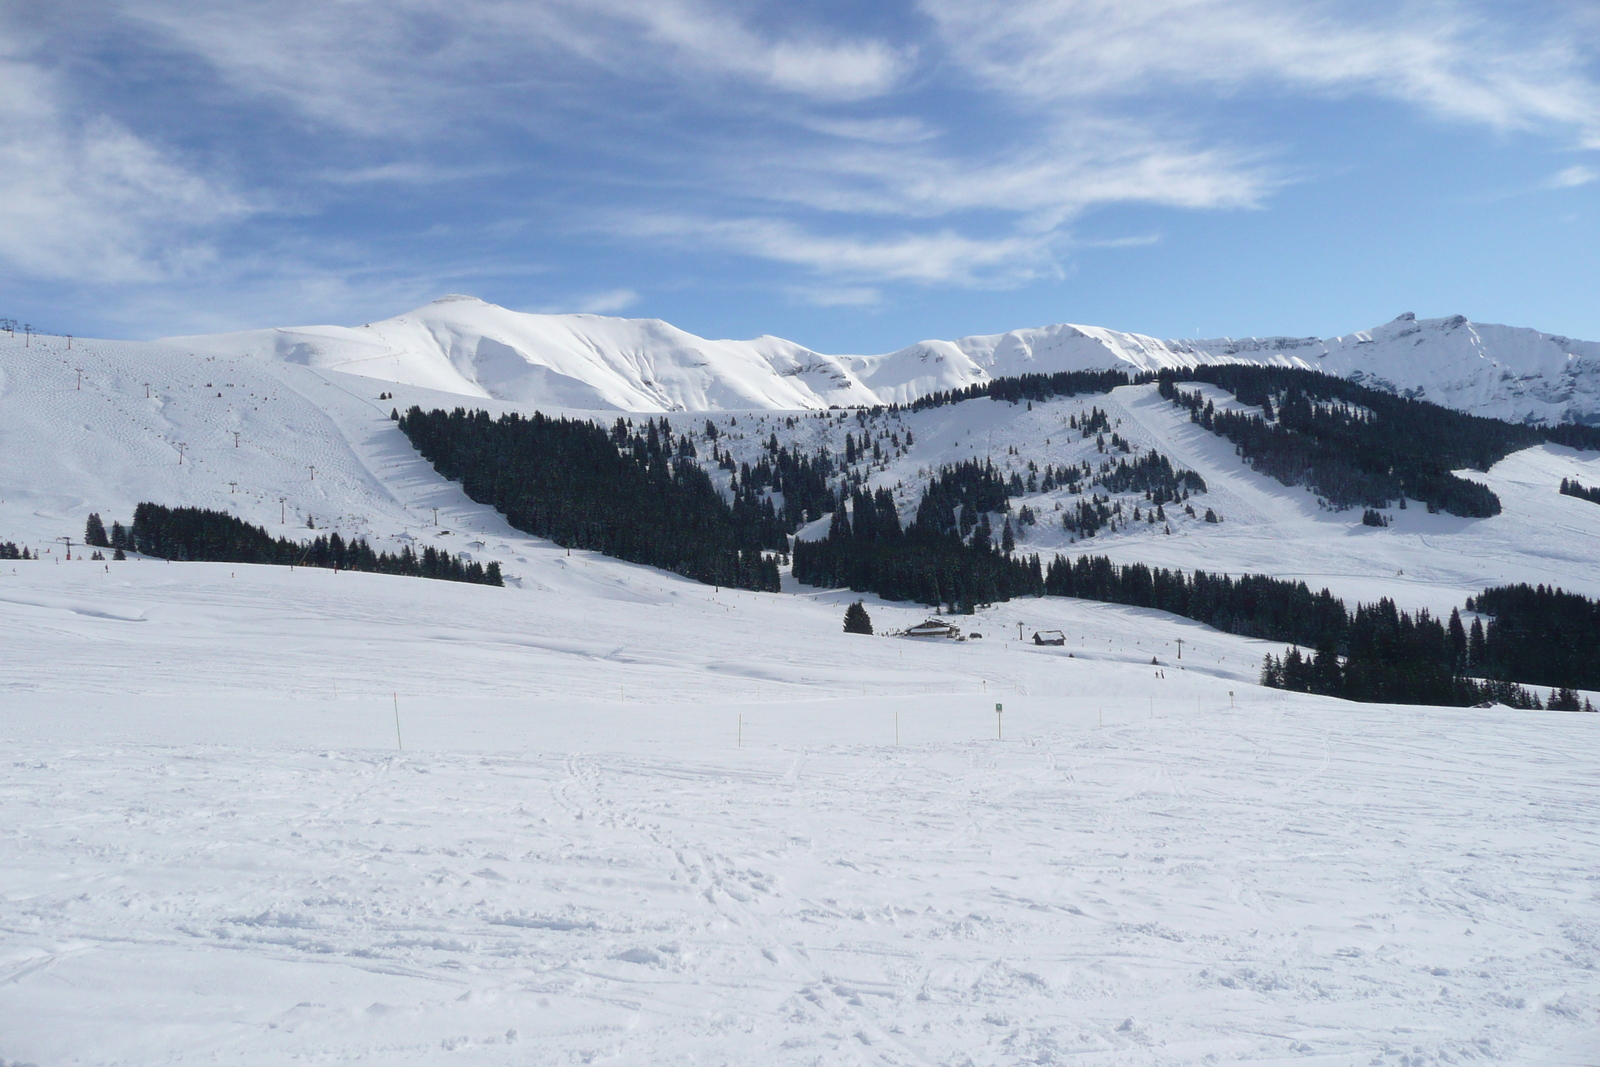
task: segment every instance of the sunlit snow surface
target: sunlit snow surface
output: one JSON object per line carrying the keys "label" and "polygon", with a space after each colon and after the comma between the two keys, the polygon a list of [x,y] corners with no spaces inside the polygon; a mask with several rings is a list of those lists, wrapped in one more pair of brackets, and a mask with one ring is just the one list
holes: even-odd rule
{"label": "sunlit snow surface", "polygon": [[[1253,684],[1265,645],[1157,613],[1064,600],[1016,601],[962,621],[985,638],[958,644],[842,635],[843,592],[734,593],[558,548],[514,533],[431,474],[384,417],[424,393],[378,402],[370,383],[312,369],[109,348],[6,351],[0,399],[0,540],[78,535],[88,509],[125,519],[140,498],[228,508],[287,535],[334,526],[392,549],[403,537],[503,561],[516,580],[504,590],[372,575],[205,564],[55,562],[0,564],[0,1059],[9,1064],[377,1062],[704,1064],[1600,1063],[1600,778],[1595,715],[1352,705],[1261,690]],[[1597,593],[1597,507],[1553,492],[1563,475],[1595,481],[1596,456],[1542,448],[1511,457],[1487,475],[1507,513],[1475,524],[1410,509],[1380,531],[1239,468],[1230,450],[1135,390],[1027,409],[987,403],[917,415],[917,449],[875,478],[912,482],[919,467],[1018,445],[1063,463],[1087,446],[1055,430],[1080,403],[1107,407],[1125,435],[1204,473],[1224,522],[1098,538],[1085,547],[1131,560],[1304,575],[1353,599],[1388,593],[1441,611],[1491,580],[1526,577]],[[910,625],[922,611],[867,600],[880,631]],[[1069,633],[1064,649],[1018,642],[1018,625]],[[727,448],[753,450],[757,434],[744,414]]]}
{"label": "sunlit snow surface", "polygon": [[[1444,1062],[1593,1063],[1600,957],[1593,717],[1575,715],[1356,706],[1261,691],[1247,682],[1262,646],[1126,609],[1051,601],[996,610],[983,642],[928,644],[838,634],[840,599],[721,593],[592,560],[560,557],[548,592],[504,591],[375,576],[154,563],[50,565],[5,586],[6,682],[0,852],[0,1055],[26,1063],[284,1063],[294,1059],[498,1063],[956,1063]],[[1069,649],[1038,649],[1005,638],[1014,619],[1073,632]],[[880,626],[911,615],[875,607]],[[598,594],[621,577],[629,596]],[[1182,671],[1170,641],[1186,636]]]}
{"label": "sunlit snow surface", "polygon": [[1112,368],[1135,373],[1216,363],[1253,363],[1314,369],[1474,413],[1519,422],[1600,421],[1600,343],[1546,334],[1533,329],[1470,322],[1462,316],[1421,320],[1407,314],[1377,328],[1325,339],[1283,336],[1170,341],[1098,327],[1061,324],[951,340],[928,340],[882,355],[826,355],[772,335],[746,341],[703,339],[660,320],[515,312],[469,296],[449,296],[390,319],[355,327],[311,326],[170,339],[165,343],[208,356],[281,362],[477,398],[495,398],[513,403],[631,411],[790,409],[903,402],[1001,377]]}

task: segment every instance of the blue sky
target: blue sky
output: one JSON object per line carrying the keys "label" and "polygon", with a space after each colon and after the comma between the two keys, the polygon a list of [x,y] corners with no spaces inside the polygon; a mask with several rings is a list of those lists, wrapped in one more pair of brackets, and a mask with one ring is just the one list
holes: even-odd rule
{"label": "blue sky", "polygon": [[738,0],[51,0],[0,8],[0,312],[57,332],[126,337],[384,318],[453,291],[516,308],[657,316],[709,337],[779,334],[828,352],[880,352],[915,341],[1071,320],[1165,336],[1343,333],[1404,313],[1456,314],[1600,340],[1600,6],[1588,0],[1309,3],[1261,0],[924,0],[920,2],[775,4]]}

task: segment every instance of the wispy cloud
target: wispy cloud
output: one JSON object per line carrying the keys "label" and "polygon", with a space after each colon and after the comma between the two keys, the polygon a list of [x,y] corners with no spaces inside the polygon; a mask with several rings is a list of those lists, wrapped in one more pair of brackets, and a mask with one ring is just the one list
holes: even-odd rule
{"label": "wispy cloud", "polygon": [[[279,99],[311,119],[364,134],[417,138],[474,111],[476,123],[539,123],[563,105],[561,93],[584,92],[582,67],[635,83],[656,81],[680,92],[698,83],[711,90],[726,79],[803,99],[831,102],[858,100],[884,93],[905,76],[913,57],[872,38],[806,33],[758,33],[725,6],[689,0],[352,0],[334,4],[305,0],[219,6],[206,0],[114,0],[128,20],[157,31],[207,63],[217,77],[246,92]],[[540,106],[483,114],[484,103],[519,101]]]}
{"label": "wispy cloud", "polygon": [[[1122,204],[1192,211],[1259,209],[1296,176],[1279,128],[1215,120],[1238,102],[1370,98],[1489,131],[1535,131],[1565,147],[1600,148],[1600,87],[1593,63],[1600,20],[1557,4],[1535,16],[1483,0],[914,0],[868,23],[759,0],[275,0],[236,6],[204,0],[74,0],[30,8],[30,33],[11,33],[0,59],[0,257],[26,276],[148,283],[211,261],[229,228],[272,203],[294,203],[303,236],[350,241],[344,260],[380,262],[415,286],[443,276],[431,256],[472,257],[480,240],[486,261],[549,233],[671,251],[757,259],[772,265],[772,290],[822,306],[871,305],[893,285],[997,287],[1062,275],[1068,257],[1147,240],[1081,241],[1073,234],[1087,212]],[[174,95],[149,128],[71,80],[117,60],[93,51],[129,41],[122,61],[182,71],[158,92],[194,91],[204,108]],[[415,207],[410,260],[340,222],[388,199]],[[632,305],[637,294],[617,289],[564,305],[612,313]],[[1553,188],[1586,185],[1597,171],[1580,163],[1551,178]],[[93,43],[78,31],[86,9],[103,32]],[[307,253],[306,274],[319,277],[333,258]],[[205,164],[168,146],[206,144]]]}
{"label": "wispy cloud", "polygon": [[626,288],[618,288],[599,293],[595,293],[579,298],[575,305],[580,312],[599,314],[607,314],[621,311],[636,304],[640,298],[636,291]]}
{"label": "wispy cloud", "polygon": [[1560,189],[1573,188],[1589,184],[1600,178],[1600,171],[1581,165],[1574,165],[1561,170],[1551,177],[1546,183],[1547,188]]}
{"label": "wispy cloud", "polygon": [[1590,145],[1600,136],[1600,93],[1568,24],[1501,18],[1487,5],[1445,0],[1392,6],[1293,0],[921,0],[953,57],[997,90],[1038,101],[1132,99],[1163,89],[1233,94],[1270,91],[1376,95],[1422,106],[1452,118],[1506,129],[1550,125],[1572,131]]}
{"label": "wispy cloud", "polygon": [[875,307],[883,302],[883,294],[878,288],[865,286],[790,286],[785,291],[797,302],[818,307]]}
{"label": "wispy cloud", "polygon": [[505,174],[512,168],[494,164],[459,166],[443,165],[425,161],[395,161],[382,164],[351,169],[330,169],[320,173],[323,180],[340,185],[382,184],[405,185],[433,185]]}
{"label": "wispy cloud", "polygon": [[1011,284],[1051,271],[1051,248],[1058,239],[1055,234],[970,237],[947,228],[934,232],[902,232],[879,237],[859,234],[822,234],[785,219],[767,218],[710,219],[681,216],[647,216],[617,221],[617,230],[630,236],[698,243],[711,242],[724,249],[746,255],[796,265],[823,276],[964,285]]}
{"label": "wispy cloud", "polygon": [[217,227],[238,220],[255,210],[247,199],[199,173],[105,115],[70,111],[58,78],[16,54],[0,55],[0,259],[24,277],[117,284],[136,283],[183,276],[210,262],[216,256],[208,236]]}

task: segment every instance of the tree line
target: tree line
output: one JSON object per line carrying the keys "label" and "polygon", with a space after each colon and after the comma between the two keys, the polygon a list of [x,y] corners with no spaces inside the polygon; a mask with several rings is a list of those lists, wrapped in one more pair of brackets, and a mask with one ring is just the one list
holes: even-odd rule
{"label": "tree line", "polygon": [[[1335,508],[1406,506],[1407,498],[1423,502],[1429,509],[1469,517],[1487,517],[1500,513],[1499,498],[1483,484],[1454,475],[1455,469],[1485,470],[1512,452],[1545,441],[1581,448],[1600,448],[1600,429],[1571,424],[1549,427],[1516,424],[1468,414],[1366,387],[1350,380],[1300,369],[1222,365],[1160,371],[1157,377],[1160,395],[1189,409],[1193,421],[1233,442],[1249,465],[1286,485],[1308,485]],[[1183,381],[1207,382],[1227,390],[1245,404],[1260,407],[1262,414],[1220,411],[1198,391],[1184,392],[1177,385]]]}
{"label": "tree line", "polygon": [[1563,478],[1560,487],[1560,493],[1586,500],[1592,503],[1600,504],[1600,487],[1586,487],[1577,481]]}
{"label": "tree line", "polygon": [[[798,581],[812,586],[849,588],[858,592],[871,592],[889,601],[907,601],[941,607],[953,613],[972,614],[982,605],[1043,592],[1039,557],[1014,558],[975,534],[972,543],[963,540],[957,527],[936,527],[914,521],[897,534],[885,534],[891,517],[898,530],[891,503],[889,511],[873,506],[874,522],[861,513],[854,519],[841,508],[836,512],[827,537],[816,541],[796,541],[793,548],[793,574]],[[979,521],[987,528],[987,515]]]}
{"label": "tree line", "polygon": [[1081,370],[1044,374],[1029,374],[999,378],[960,389],[932,393],[906,404],[888,405],[888,411],[918,411],[984,397],[1012,403],[1042,401],[1061,396],[1110,393],[1113,389],[1148,378],[1135,378],[1120,370]]}
{"label": "tree line", "polygon": [[[1137,564],[1116,565],[1105,557],[1080,556],[1075,562],[1057,556],[1045,571],[1045,593],[1157,609],[1197,620],[1223,632],[1291,644],[1282,656],[1267,655],[1261,677],[1262,685],[1359,701],[1466,706],[1492,701],[1524,709],[1545,705],[1516,681],[1559,687],[1583,686],[1578,677],[1549,670],[1535,659],[1520,659],[1521,649],[1505,643],[1492,655],[1481,622],[1475,618],[1470,635],[1455,610],[1446,624],[1425,610],[1411,615],[1386,598],[1350,609],[1326,588],[1314,594],[1305,583],[1252,575],[1234,578],[1198,570],[1191,573]],[[1469,610],[1506,611],[1496,589],[1467,604]],[[1576,696],[1564,688],[1551,692],[1552,707],[1575,706]],[[1580,638],[1571,648],[1587,648],[1591,670],[1598,666],[1594,642],[1583,646]],[[1575,615],[1583,606],[1570,599],[1564,605]],[[1600,616],[1590,614],[1591,625],[1600,625]],[[1549,611],[1539,616],[1552,626]]]}
{"label": "tree line", "polygon": [[1477,620],[1469,637],[1468,656],[1471,667],[1492,678],[1516,678],[1542,685],[1586,689],[1600,689],[1600,601],[1544,585],[1530,586],[1525,583],[1491,588],[1468,600],[1467,609],[1490,617],[1491,621],[1481,634]]}
{"label": "tree line", "polygon": [[108,534],[100,515],[92,513],[86,525],[85,540],[90,546],[126,551],[176,561],[204,561],[314,567],[391,574],[500,586],[504,584],[498,562],[483,564],[461,560],[450,553],[426,545],[420,554],[407,545],[399,553],[375,552],[364,539],[345,540],[337,531],[302,543],[273,535],[226,512],[190,507],[172,508],[144,501],[136,506],[131,525],[114,522]]}
{"label": "tree line", "polygon": [[723,499],[704,470],[681,449],[667,418],[649,420],[639,429],[620,417],[610,431],[588,421],[511,413],[494,419],[485,411],[410,408],[397,422],[414,447],[444,478],[459,482],[470,499],[494,507],[516,528],[567,547],[596,551],[622,560],[658,567],[705,583],[772,592],[780,588],[776,557],[762,550],[780,547],[783,534],[769,498],[756,499],[753,490],[737,497],[738,512]]}

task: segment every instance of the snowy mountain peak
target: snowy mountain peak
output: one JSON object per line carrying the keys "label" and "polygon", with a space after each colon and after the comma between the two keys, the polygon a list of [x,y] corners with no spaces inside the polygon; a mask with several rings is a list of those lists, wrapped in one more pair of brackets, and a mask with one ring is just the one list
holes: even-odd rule
{"label": "snowy mountain peak", "polygon": [[1260,337],[1172,340],[1092,326],[1065,323],[950,340],[930,339],[881,355],[828,355],[768,334],[751,340],[709,340],[659,319],[517,312],[466,294],[449,294],[410,312],[358,328],[314,326],[173,339],[196,353],[249,355],[485,399],[588,410],[661,411],[743,409],[787,410],[911,402],[930,393],[964,388],[1000,377],[1113,368],[1139,373],[1218,363],[1255,363],[1316,369],[1401,394],[1515,422],[1600,421],[1600,345],[1521,328],[1475,323],[1460,315],[1424,320],[1407,311],[1384,325],[1338,337]]}

